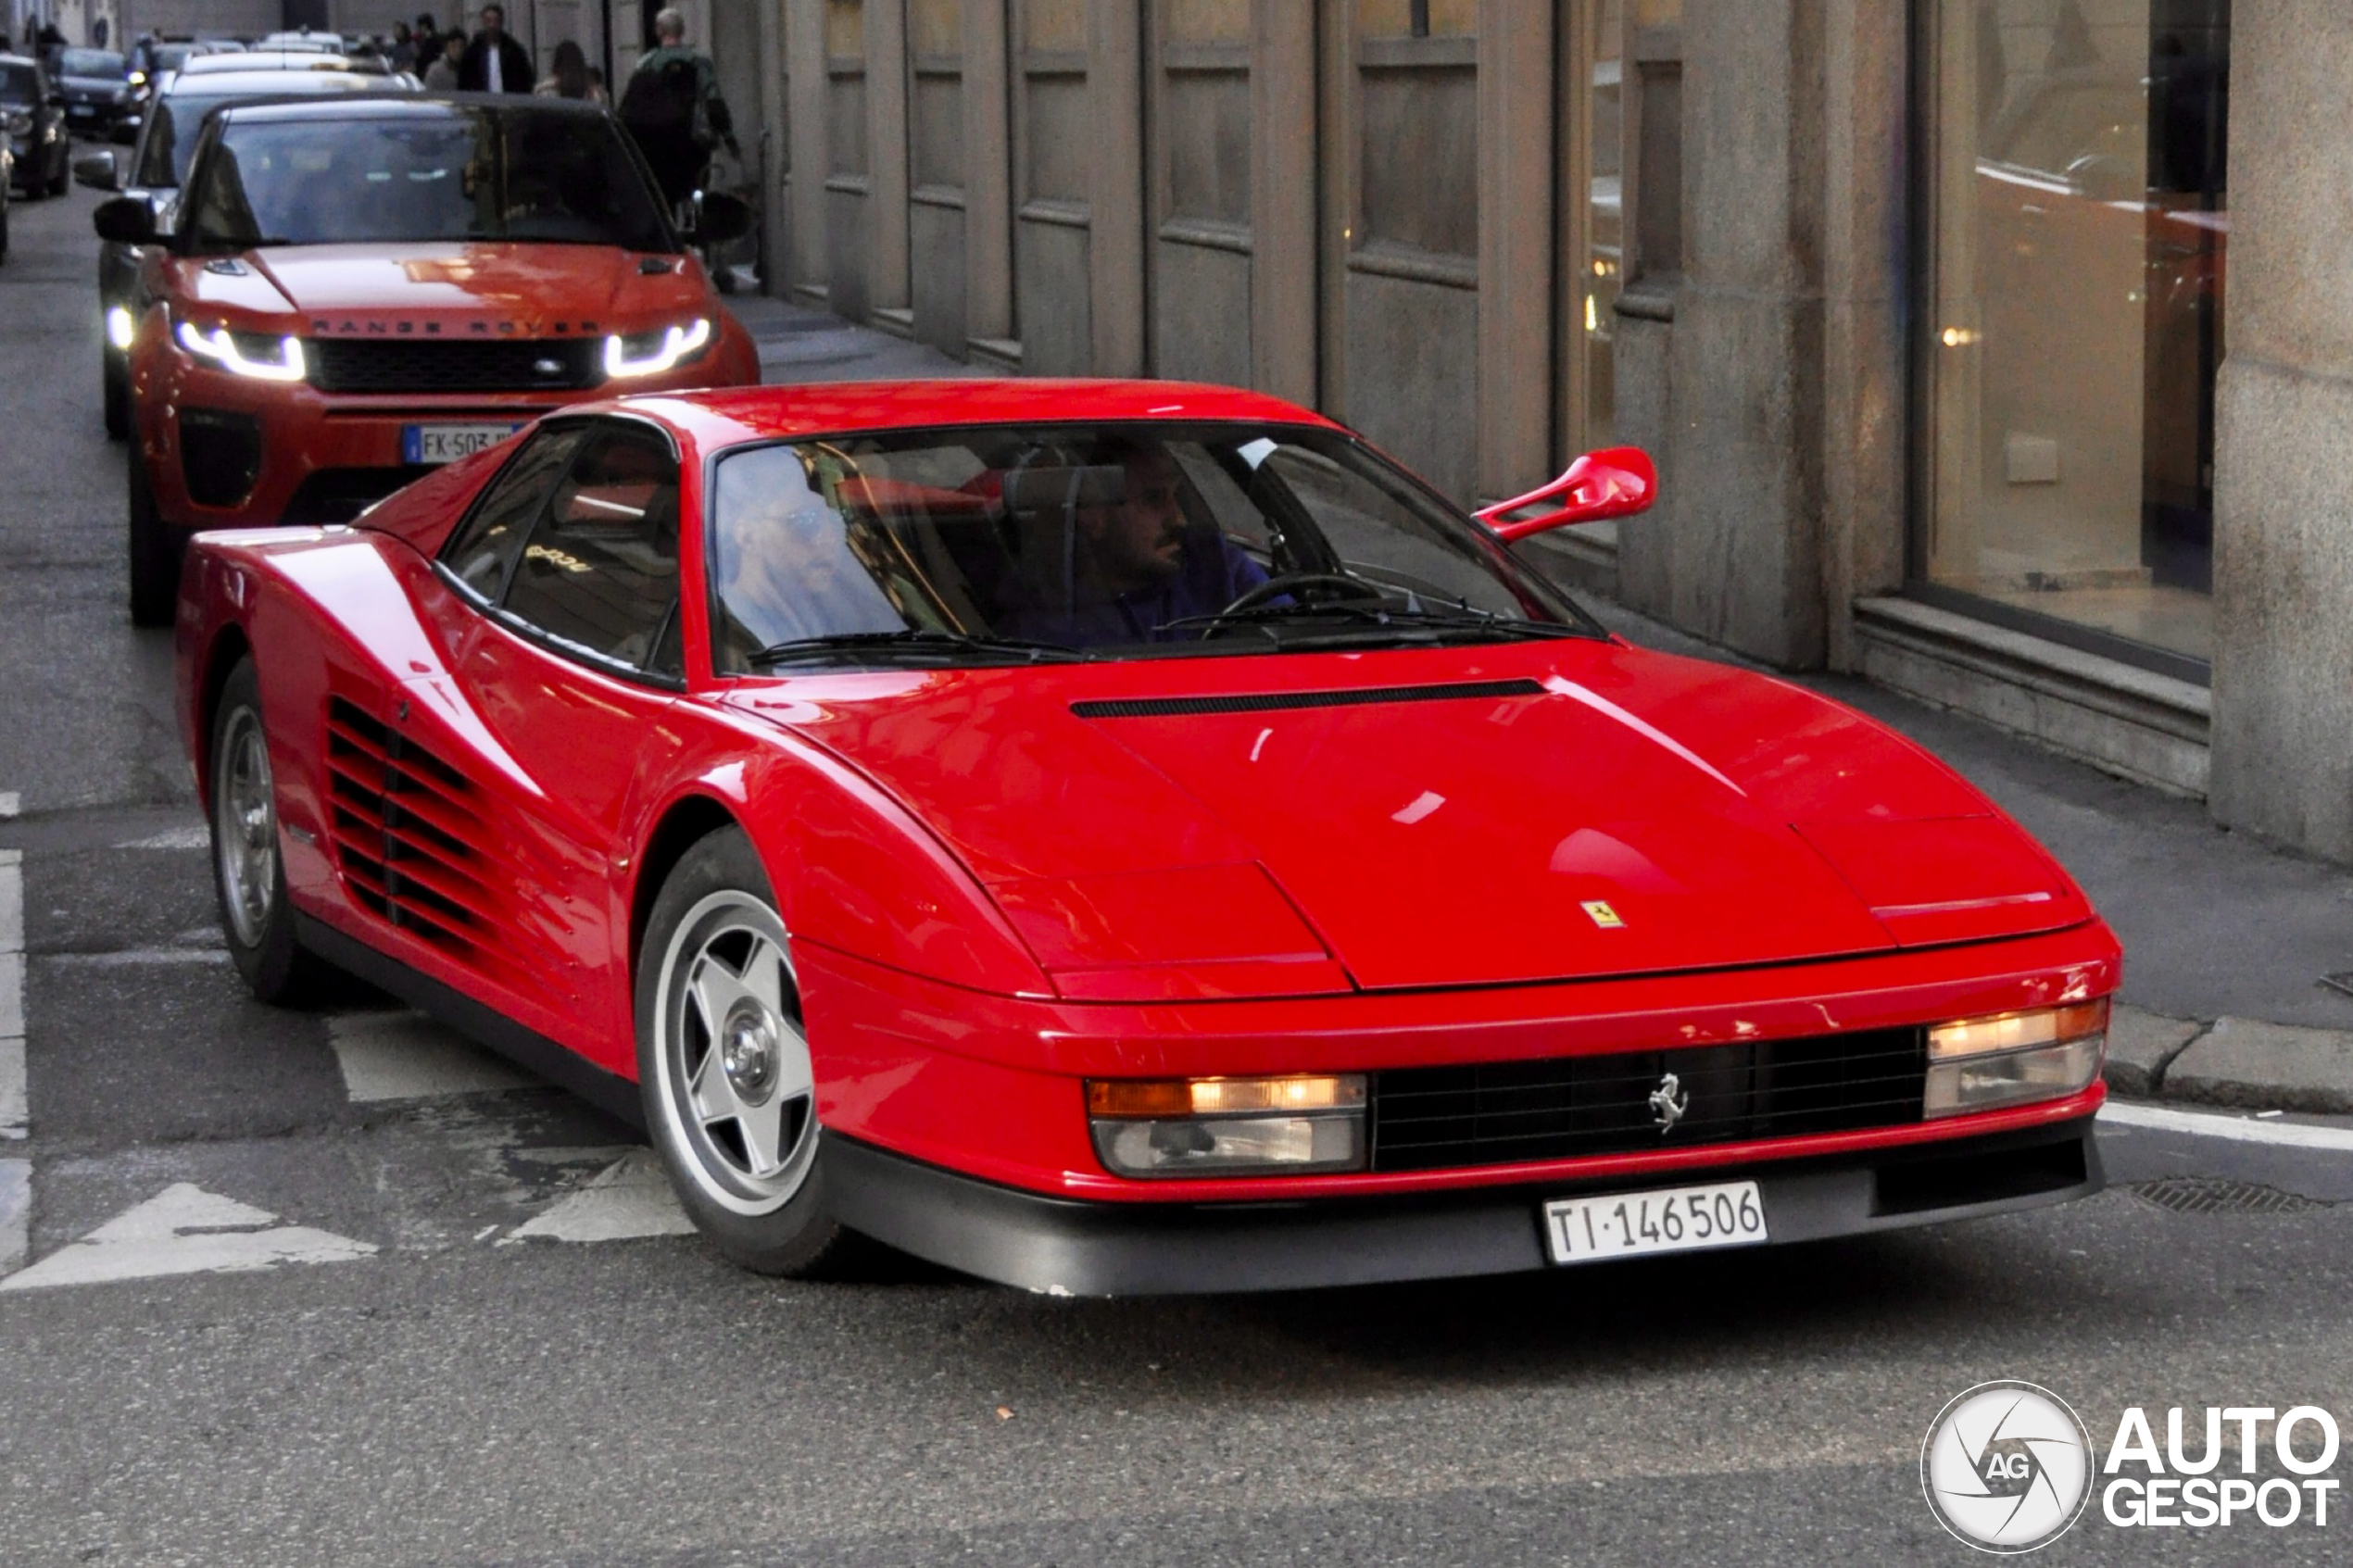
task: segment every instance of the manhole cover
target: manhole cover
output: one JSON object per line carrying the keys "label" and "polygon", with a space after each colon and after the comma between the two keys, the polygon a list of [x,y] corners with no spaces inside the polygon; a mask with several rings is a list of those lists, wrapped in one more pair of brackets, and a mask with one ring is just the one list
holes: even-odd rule
{"label": "manhole cover", "polygon": [[2174,1177],[2136,1184],[2133,1188],[2138,1198],[2161,1209],[2182,1213],[2284,1212],[2322,1206],[2299,1195],[2258,1184],[2213,1178]]}

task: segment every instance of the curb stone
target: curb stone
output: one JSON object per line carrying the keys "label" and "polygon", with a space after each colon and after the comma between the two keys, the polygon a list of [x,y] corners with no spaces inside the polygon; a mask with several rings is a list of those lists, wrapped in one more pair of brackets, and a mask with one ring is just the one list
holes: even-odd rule
{"label": "curb stone", "polygon": [[2329,1113],[2353,1112],[2353,1034],[2224,1017],[2181,1050],[2162,1073],[2158,1085],[2166,1098],[2239,1107]]}
{"label": "curb stone", "polygon": [[2105,1077],[2112,1092],[2133,1098],[2156,1098],[2163,1087],[2168,1069],[2208,1027],[2198,1020],[2178,1019],[2120,1004],[2112,1008]]}

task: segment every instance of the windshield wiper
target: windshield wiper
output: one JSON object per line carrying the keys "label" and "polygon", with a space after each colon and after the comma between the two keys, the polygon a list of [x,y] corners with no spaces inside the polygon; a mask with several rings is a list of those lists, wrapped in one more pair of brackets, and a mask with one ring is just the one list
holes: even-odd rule
{"label": "windshield wiper", "polygon": [[1088,651],[1052,643],[924,628],[904,628],[895,631],[838,633],[785,641],[750,654],[749,663],[762,671],[789,663],[864,662],[880,656],[886,659],[917,658],[934,661],[980,655],[1031,663],[1093,661],[1097,656]]}

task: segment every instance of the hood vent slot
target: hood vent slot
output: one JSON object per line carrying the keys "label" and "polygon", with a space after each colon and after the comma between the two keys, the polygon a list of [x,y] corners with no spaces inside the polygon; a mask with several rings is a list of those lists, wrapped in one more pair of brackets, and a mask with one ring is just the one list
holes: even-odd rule
{"label": "hood vent slot", "polygon": [[1545,688],[1533,679],[1514,679],[1314,692],[1277,693],[1186,697],[1079,701],[1072,705],[1073,713],[1083,720],[1186,716],[1279,711],[1440,701],[1542,696]]}
{"label": "hood vent slot", "polygon": [[489,840],[476,806],[474,785],[457,770],[343,697],[331,697],[327,718],[331,831],[338,865],[357,903],[470,966],[482,967],[498,951],[483,847]]}

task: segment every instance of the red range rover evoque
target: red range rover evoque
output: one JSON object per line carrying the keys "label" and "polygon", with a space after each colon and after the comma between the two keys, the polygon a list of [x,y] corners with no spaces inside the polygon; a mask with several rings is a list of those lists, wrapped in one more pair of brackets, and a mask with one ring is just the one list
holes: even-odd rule
{"label": "red range rover evoque", "polygon": [[[340,522],[435,466],[485,448],[552,408],[620,391],[749,384],[759,380],[756,349],[687,251],[634,147],[605,110],[553,98],[385,96],[227,105],[206,119],[170,234],[158,236],[149,202],[122,197],[96,210],[101,237],[145,246],[129,358],[135,442],[129,465],[129,596],[136,623],[168,622],[186,537],[201,528]],[[725,237],[749,222],[740,203],[709,197],[696,238]]]}
{"label": "red range rover evoque", "polygon": [[988,1277],[1053,1293],[1228,1290],[1490,1273],[1862,1233],[2055,1202],[2098,1189],[2093,1127],[2119,944],[2064,871],[1978,791],[1900,735],[1794,684],[1627,646],[1518,562],[1509,544],[1532,530],[1642,510],[1656,479],[1639,451],[1592,455],[1546,491],[1473,519],[1328,420],[1262,395],[1178,383],[1010,382],[755,389],[616,399],[549,416],[512,443],[450,465],[342,528],[211,533],[195,542],[178,617],[182,718],[205,803],[229,951],[258,995],[283,997],[326,961],[360,973],[646,1124],[693,1220],[730,1257],[776,1273],[813,1269],[853,1232]]}

